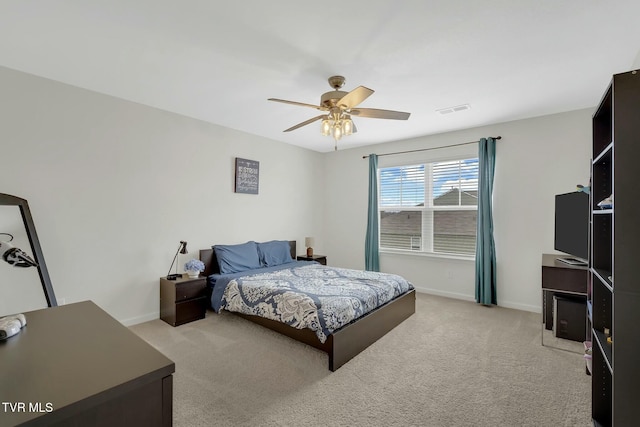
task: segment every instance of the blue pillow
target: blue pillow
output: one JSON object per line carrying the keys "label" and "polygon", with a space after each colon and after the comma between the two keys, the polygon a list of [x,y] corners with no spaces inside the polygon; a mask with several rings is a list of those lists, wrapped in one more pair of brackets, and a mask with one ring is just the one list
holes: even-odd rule
{"label": "blue pillow", "polygon": [[239,272],[262,267],[259,259],[256,242],[251,241],[243,244],[231,245],[214,245],[213,248],[215,252],[221,274],[226,274]]}
{"label": "blue pillow", "polygon": [[290,246],[288,241],[278,241],[274,240],[274,241],[265,242],[257,244],[259,257],[263,266],[268,267],[280,265],[286,263],[292,262],[293,260],[290,253]]}

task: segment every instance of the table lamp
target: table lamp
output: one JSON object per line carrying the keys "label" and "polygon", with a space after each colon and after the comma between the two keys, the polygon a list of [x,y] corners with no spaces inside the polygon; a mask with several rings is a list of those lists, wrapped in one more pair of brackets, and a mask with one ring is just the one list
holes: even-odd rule
{"label": "table lamp", "polygon": [[313,247],[311,246],[314,246],[314,238],[312,237],[305,237],[306,255],[308,257],[312,257],[313,255]]}
{"label": "table lamp", "polygon": [[177,251],[171,264],[169,271],[167,275],[167,280],[175,280],[180,277],[182,277],[182,274],[178,274],[177,271],[177,263],[176,266],[176,273],[174,274],[170,274],[171,270],[176,262],[179,253],[180,254],[186,254],[188,253],[187,248],[187,242],[185,241],[180,241],[180,243]]}

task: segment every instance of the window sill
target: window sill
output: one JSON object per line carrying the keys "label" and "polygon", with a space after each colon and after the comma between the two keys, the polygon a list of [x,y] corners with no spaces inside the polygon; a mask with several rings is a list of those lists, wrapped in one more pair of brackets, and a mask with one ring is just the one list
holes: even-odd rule
{"label": "window sill", "polygon": [[443,254],[437,253],[423,252],[404,250],[384,249],[380,249],[380,254],[389,254],[407,256],[413,256],[433,258],[452,259],[466,261],[475,261],[475,256],[470,256],[450,254]]}

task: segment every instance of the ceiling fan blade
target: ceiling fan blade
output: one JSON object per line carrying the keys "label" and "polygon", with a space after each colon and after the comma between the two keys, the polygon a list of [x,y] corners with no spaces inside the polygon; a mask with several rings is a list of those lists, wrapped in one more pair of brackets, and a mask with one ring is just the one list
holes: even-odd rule
{"label": "ceiling fan blade", "polygon": [[402,120],[406,120],[410,117],[410,113],[397,111],[377,109],[365,108],[358,108],[350,111],[350,114],[354,115],[358,117],[373,118],[387,119]]}
{"label": "ceiling fan blade", "polygon": [[327,116],[323,114],[310,119],[300,123],[283,131],[284,132],[288,132],[292,131],[309,124],[327,117]]}
{"label": "ceiling fan blade", "polygon": [[326,107],[310,104],[286,100],[274,98],[270,98],[267,100],[272,101],[279,102],[294,105],[308,107],[316,109],[323,111],[325,111],[328,109]]}
{"label": "ceiling fan blade", "polygon": [[367,88],[363,86],[360,86],[355,89],[351,91],[341,98],[337,103],[338,106],[344,106],[349,109],[354,107],[362,102],[375,92],[371,89]]}

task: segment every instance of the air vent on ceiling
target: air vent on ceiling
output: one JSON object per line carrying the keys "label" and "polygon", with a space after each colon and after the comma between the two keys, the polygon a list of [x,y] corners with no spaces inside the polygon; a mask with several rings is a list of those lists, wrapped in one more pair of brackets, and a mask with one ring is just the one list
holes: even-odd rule
{"label": "air vent on ceiling", "polygon": [[462,105],[461,105],[435,110],[439,113],[443,115],[462,111],[470,109],[470,105],[468,104],[464,104]]}

